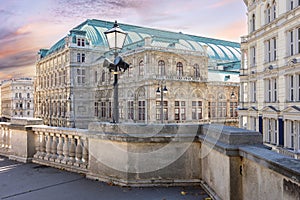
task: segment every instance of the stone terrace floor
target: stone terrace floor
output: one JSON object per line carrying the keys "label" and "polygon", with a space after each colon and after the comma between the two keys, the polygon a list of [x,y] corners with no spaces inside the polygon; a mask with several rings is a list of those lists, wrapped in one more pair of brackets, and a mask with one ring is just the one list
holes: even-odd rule
{"label": "stone terrace floor", "polygon": [[90,199],[111,200],[119,199],[126,200],[138,200],[142,199],[161,200],[202,200],[209,197],[201,187],[158,187],[140,188],[113,186],[102,182],[90,180],[81,175],[61,170],[43,166],[31,163],[27,164],[17,162],[9,160],[7,158],[0,156],[0,199],[5,199],[9,200],[13,199],[28,200],[54,200],[67,199],[86,200]]}

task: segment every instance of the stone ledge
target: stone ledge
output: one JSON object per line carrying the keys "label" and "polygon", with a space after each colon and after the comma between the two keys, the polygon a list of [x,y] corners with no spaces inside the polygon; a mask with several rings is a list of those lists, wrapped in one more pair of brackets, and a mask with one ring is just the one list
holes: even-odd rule
{"label": "stone ledge", "polygon": [[10,122],[11,125],[21,125],[25,126],[30,125],[41,125],[43,124],[43,120],[38,118],[12,118]]}
{"label": "stone ledge", "polygon": [[218,140],[219,142],[231,145],[245,145],[245,144],[249,145],[249,144],[253,145],[262,144],[263,142],[262,134],[258,133],[260,132],[251,131],[234,127],[227,126],[214,124],[206,124],[208,125],[203,125],[201,129],[201,135],[205,135],[203,136],[208,137]]}
{"label": "stone ledge", "polygon": [[295,159],[279,154],[276,152],[267,149],[251,146],[249,146],[239,147],[240,151],[240,156],[241,156],[267,168],[268,168],[293,180],[297,182],[298,183],[300,183],[300,160]]}
{"label": "stone ledge", "polygon": [[178,180],[177,179],[171,180],[156,179],[140,180],[126,180],[115,177],[116,178],[110,177],[102,176],[98,174],[94,174],[90,172],[86,174],[86,178],[100,181],[110,183],[121,186],[140,187],[146,187],[165,186],[198,186],[201,182],[201,180],[199,179]]}

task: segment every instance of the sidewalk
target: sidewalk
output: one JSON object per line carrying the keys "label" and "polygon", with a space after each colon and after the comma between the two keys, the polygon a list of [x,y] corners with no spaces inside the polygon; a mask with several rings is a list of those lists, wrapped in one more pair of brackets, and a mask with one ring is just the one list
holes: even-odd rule
{"label": "sidewalk", "polygon": [[63,199],[86,200],[90,199],[111,200],[119,199],[126,200],[138,200],[142,199],[161,200],[201,200],[209,197],[201,187],[161,187],[139,188],[112,186],[105,183],[87,179],[81,175],[31,163],[27,164],[17,162],[9,160],[7,158],[0,156],[0,199],[5,199],[9,200],[13,199],[28,200],[58,200]]}

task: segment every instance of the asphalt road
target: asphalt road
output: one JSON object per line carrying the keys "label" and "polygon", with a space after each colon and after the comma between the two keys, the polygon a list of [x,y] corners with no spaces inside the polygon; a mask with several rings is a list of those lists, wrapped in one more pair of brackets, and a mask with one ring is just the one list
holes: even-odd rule
{"label": "asphalt road", "polygon": [[0,199],[5,199],[10,200],[14,199],[19,200],[66,200],[70,199],[77,200],[92,200],[96,199],[103,200],[116,200],[120,199],[125,200],[181,200],[202,200],[209,197],[201,187],[154,187],[144,188],[126,187],[114,186],[101,182],[87,179],[82,175],[31,163],[27,164],[17,162],[9,160],[7,158],[0,156]]}

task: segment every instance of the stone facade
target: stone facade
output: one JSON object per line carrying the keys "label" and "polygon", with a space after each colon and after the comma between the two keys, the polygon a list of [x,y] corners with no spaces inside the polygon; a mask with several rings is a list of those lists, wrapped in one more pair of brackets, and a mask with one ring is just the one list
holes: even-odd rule
{"label": "stone facade", "polygon": [[300,56],[300,30],[299,26],[300,10],[299,1],[294,0],[280,1],[267,0],[265,1],[260,0],[256,1],[250,0],[244,1],[248,9],[248,19],[249,31],[248,35],[242,38],[241,51],[242,49],[241,84],[240,110],[238,111],[240,118],[240,127],[246,128],[259,131],[263,134],[265,143],[275,147],[279,147],[281,152],[296,158],[300,151]]}
{"label": "stone facade", "polygon": [[[129,70],[119,73],[119,106],[120,122],[148,123],[199,123],[212,121],[236,125],[237,117],[235,110],[238,99],[238,72],[233,69],[234,63],[239,63],[239,45],[235,43],[213,39],[201,38],[197,39],[207,40],[208,46],[203,43],[193,41],[193,37],[182,34],[139,27],[139,29],[132,31],[135,26],[129,25],[122,25],[129,33],[124,47],[119,53],[130,66]],[[39,50],[40,58],[36,66],[37,74],[35,100],[36,105],[35,117],[42,118],[47,125],[67,127],[87,128],[89,123],[99,121],[112,121],[113,93],[113,75],[108,69],[103,67],[104,57],[113,60],[113,53],[109,51],[106,40],[100,37],[112,23],[94,20],[88,20],[69,32],[71,33],[48,50]],[[161,120],[160,108],[161,96],[156,93],[157,89],[166,87],[168,91],[163,97],[164,107],[163,105],[164,119]],[[89,27],[95,27],[101,31],[97,34],[92,33]],[[211,69],[215,73],[212,81],[209,75]]]}
{"label": "stone facade", "polygon": [[31,118],[33,117],[34,107],[34,100],[33,102],[34,97],[33,90],[34,92],[34,87],[33,80],[30,78],[22,78],[20,79],[15,79],[4,81],[2,82],[1,89],[1,115],[4,119],[9,120],[14,117],[27,117]]}

